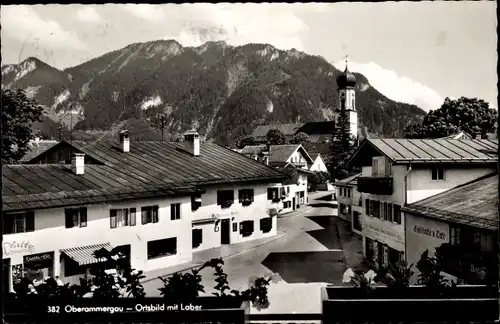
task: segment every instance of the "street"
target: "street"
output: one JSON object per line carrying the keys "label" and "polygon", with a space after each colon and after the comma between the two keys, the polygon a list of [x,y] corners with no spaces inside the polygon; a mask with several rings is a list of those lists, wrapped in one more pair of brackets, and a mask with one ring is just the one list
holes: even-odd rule
{"label": "street", "polygon": [[[319,308],[319,287],[326,283],[335,284],[341,283],[343,273],[347,266],[355,266],[361,262],[361,239],[350,232],[350,224],[343,220],[333,216],[335,209],[327,205],[311,199],[310,206],[303,206],[298,210],[278,218],[278,236],[263,243],[249,245],[238,250],[237,244],[195,253],[193,257],[195,262],[201,263],[215,257],[224,257],[224,268],[227,275],[229,284],[232,289],[246,289],[251,276],[262,276],[270,272],[276,272],[280,274],[282,282],[270,285],[269,292],[271,307],[266,312],[286,311],[309,312],[313,311],[306,304],[315,304],[314,309]],[[202,283],[208,295],[212,294],[215,284],[212,269],[206,269],[201,272],[203,279]],[[163,284],[157,277],[143,283],[147,296],[159,296],[158,288]],[[304,296],[296,302],[288,303],[285,308],[275,302],[285,295],[289,298],[291,294]],[[318,299],[317,302],[312,303],[311,298]],[[307,297],[308,293],[315,297]]]}

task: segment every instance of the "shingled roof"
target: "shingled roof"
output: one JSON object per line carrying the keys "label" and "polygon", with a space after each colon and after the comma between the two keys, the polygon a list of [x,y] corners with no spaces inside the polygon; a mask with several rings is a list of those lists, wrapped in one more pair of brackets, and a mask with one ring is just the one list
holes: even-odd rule
{"label": "shingled roof", "polygon": [[499,213],[498,212],[498,174],[494,173],[486,176],[430,197],[408,205],[402,208],[403,211],[414,214],[454,223],[464,224],[475,227],[493,230],[498,230]]}
{"label": "shingled roof", "polygon": [[319,143],[309,142],[305,142],[301,144],[307,152],[311,155],[314,155],[321,154],[321,156],[325,162],[326,164],[331,163],[334,155],[332,148],[332,144],[330,143]]}
{"label": "shingled roof", "polygon": [[496,163],[498,160],[498,141],[485,139],[467,139],[463,140],[453,139],[365,139],[348,163],[356,163],[360,159],[371,163],[371,156],[379,155],[381,154],[386,156],[396,164],[433,163],[439,162],[444,163]]}
{"label": "shingled roof", "polygon": [[[213,184],[232,183],[253,181],[280,182],[288,177],[277,170],[224,147],[211,143],[200,143],[200,156],[194,156],[183,150],[183,143],[174,143],[155,141],[130,141],[130,152],[124,153],[120,150],[118,142],[114,141],[89,142],[77,141],[70,143],[63,141],[49,150],[55,150],[62,145],[68,145],[104,164],[102,165],[85,164],[85,174],[75,176],[67,165],[36,165],[6,166],[4,170],[4,194],[3,199],[6,209],[53,207],[62,203],[60,198],[54,199],[54,193],[69,200],[64,203],[88,203],[98,196],[108,194],[122,193],[124,199],[137,192],[136,197],[141,197],[140,191],[151,196],[151,191],[163,196],[196,191],[195,187]],[[23,203],[23,201],[36,199],[37,203]],[[118,199],[116,196],[109,199]],[[83,198],[89,196],[94,198]]]}

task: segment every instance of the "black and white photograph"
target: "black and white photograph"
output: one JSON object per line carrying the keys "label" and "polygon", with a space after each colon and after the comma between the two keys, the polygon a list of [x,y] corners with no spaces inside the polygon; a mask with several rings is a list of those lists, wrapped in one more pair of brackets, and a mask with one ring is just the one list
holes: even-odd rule
{"label": "black and white photograph", "polygon": [[179,323],[419,323],[491,321],[499,319],[499,268],[497,6],[495,1],[280,3],[50,4],[1,5],[1,42],[2,284],[5,314],[13,321],[118,322]]}

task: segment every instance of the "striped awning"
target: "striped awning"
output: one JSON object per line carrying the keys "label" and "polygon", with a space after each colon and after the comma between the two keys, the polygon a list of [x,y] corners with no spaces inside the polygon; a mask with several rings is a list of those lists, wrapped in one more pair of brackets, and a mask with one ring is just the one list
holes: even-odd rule
{"label": "striped awning", "polygon": [[97,244],[67,249],[63,249],[60,251],[76,262],[80,265],[84,265],[93,264],[105,261],[107,260],[104,258],[98,258],[94,257],[94,252],[103,248],[104,248],[110,252],[113,248],[110,243],[105,243],[101,244]]}

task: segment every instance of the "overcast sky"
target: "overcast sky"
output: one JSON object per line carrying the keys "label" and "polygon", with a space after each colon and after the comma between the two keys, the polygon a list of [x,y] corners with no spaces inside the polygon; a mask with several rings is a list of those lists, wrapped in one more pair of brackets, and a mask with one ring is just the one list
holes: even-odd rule
{"label": "overcast sky", "polygon": [[380,3],[240,4],[132,5],[65,5],[1,6],[2,64],[19,62],[30,56],[35,56],[53,66],[63,68],[79,64],[89,59],[133,43],[161,39],[175,39],[185,46],[197,46],[208,40],[224,40],[233,45],[249,43],[268,43],[280,49],[296,48],[309,54],[320,55],[342,69],[345,55],[349,56],[349,69],[364,74],[375,87],[391,99],[416,104],[426,110],[439,108],[444,98],[465,96],[478,97],[497,107],[497,68],[496,1],[452,2],[384,2]]}

